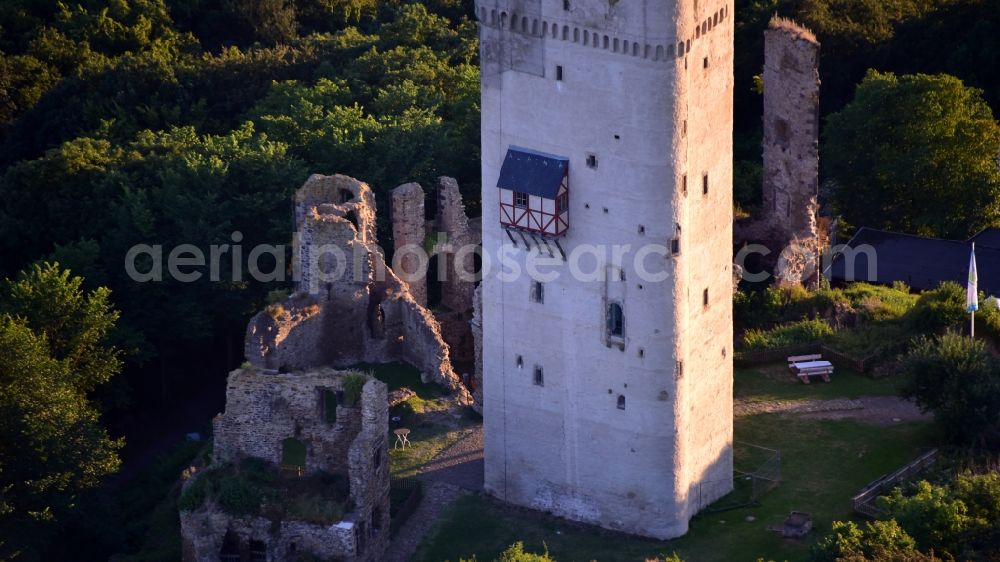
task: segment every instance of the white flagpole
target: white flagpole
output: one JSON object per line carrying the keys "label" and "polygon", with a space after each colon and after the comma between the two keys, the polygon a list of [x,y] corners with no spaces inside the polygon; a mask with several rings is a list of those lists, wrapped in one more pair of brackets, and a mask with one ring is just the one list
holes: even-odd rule
{"label": "white flagpole", "polygon": [[967,291],[967,304],[970,315],[970,338],[974,339],[975,335],[975,329],[974,322],[975,312],[978,307],[978,276],[975,258],[975,244],[973,241],[971,251],[969,269],[969,275]]}

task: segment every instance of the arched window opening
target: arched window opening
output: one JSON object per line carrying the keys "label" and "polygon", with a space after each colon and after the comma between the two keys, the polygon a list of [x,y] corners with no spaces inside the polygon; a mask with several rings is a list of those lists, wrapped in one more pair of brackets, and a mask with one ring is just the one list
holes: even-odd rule
{"label": "arched window opening", "polygon": [[621,410],[625,410],[625,399],[624,395],[619,395],[617,398],[617,408]]}

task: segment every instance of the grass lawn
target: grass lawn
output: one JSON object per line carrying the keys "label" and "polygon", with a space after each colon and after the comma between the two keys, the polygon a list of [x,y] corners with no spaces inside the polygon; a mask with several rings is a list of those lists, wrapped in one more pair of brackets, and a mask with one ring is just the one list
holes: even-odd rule
{"label": "grass lawn", "polygon": [[417,427],[412,429],[408,437],[411,443],[405,450],[391,448],[396,436],[391,436],[389,455],[391,477],[395,479],[407,478],[416,475],[420,469],[424,465],[440,452],[463,437],[468,432],[472,430],[473,421],[462,419],[459,427],[455,428],[437,424],[426,427]]}
{"label": "grass lawn", "polygon": [[390,471],[393,478],[405,478],[415,476],[423,465],[445,448],[460,439],[478,421],[471,417],[447,418],[448,414],[443,412],[449,405],[446,392],[436,384],[421,382],[419,370],[407,363],[395,362],[383,364],[358,364],[351,368],[373,373],[375,377],[387,384],[389,391],[404,387],[414,390],[417,394],[393,409],[390,415],[401,417],[402,426],[412,429],[408,437],[411,445],[404,449],[394,449],[395,435],[389,434]]}
{"label": "grass lawn", "polygon": [[[480,562],[491,561],[508,545],[522,539],[529,551],[541,552],[545,544],[558,562],[631,561],[676,552],[689,562],[753,562],[759,557],[793,562],[807,560],[810,543],[829,531],[831,520],[851,518],[849,498],[868,482],[907,463],[934,439],[929,426],[923,423],[903,424],[890,427],[876,427],[848,420],[828,421],[760,414],[736,419],[736,440],[780,449],[783,482],[762,500],[760,506],[703,514],[692,521],[689,534],[673,541],[652,541],[605,532],[592,527],[582,527],[554,518],[510,508],[480,495],[461,498],[421,546],[414,559],[427,562],[456,561],[476,555]],[[766,531],[767,525],[779,523],[790,510],[812,512],[816,530],[804,543],[784,540]]]}
{"label": "grass lawn", "polygon": [[850,370],[837,367],[828,384],[815,377],[810,385],[803,384],[790,374],[786,364],[781,363],[736,370],[734,376],[734,397],[754,401],[792,401],[810,399],[855,398],[859,396],[882,396],[895,395],[900,379],[896,377],[887,377],[873,379]]}
{"label": "grass lawn", "polygon": [[366,372],[371,372],[379,380],[386,383],[389,392],[404,387],[411,389],[417,394],[415,396],[406,401],[415,412],[420,413],[445,409],[448,405],[444,399],[446,392],[436,384],[421,382],[420,371],[411,365],[399,362],[380,364],[371,364],[363,363],[355,365],[351,368]]}

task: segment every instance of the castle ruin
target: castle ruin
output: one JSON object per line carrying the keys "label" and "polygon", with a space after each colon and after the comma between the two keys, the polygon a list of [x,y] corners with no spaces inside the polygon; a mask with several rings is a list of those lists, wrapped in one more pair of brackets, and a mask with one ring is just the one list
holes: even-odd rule
{"label": "castle ruin", "polygon": [[312,175],[295,195],[296,239],[293,266],[300,272],[296,291],[284,301],[272,304],[251,319],[247,331],[245,355],[252,366],[284,372],[326,365],[342,367],[360,363],[408,362],[421,370],[422,376],[451,390],[463,402],[470,403],[471,397],[452,366],[448,344],[443,340],[441,325],[431,312],[415,300],[408,287],[388,266],[375,238],[376,226],[374,197],[367,184],[343,175],[326,176]]}
{"label": "castle ruin", "polygon": [[[240,515],[227,514],[215,498],[206,498],[199,508],[180,512],[184,561],[189,562],[213,562],[232,559],[289,560],[309,557],[357,562],[380,562],[389,543],[388,409],[385,384],[360,373],[340,372],[329,369],[283,374],[251,368],[234,370],[228,377],[226,411],[213,419],[214,461],[185,483],[185,489],[196,485],[196,479],[213,479],[213,471],[223,471],[249,458],[261,460],[283,475],[268,483],[273,491],[265,496],[259,513]],[[320,521],[301,513],[277,514],[279,505],[312,477],[323,483],[341,477],[348,491],[341,500],[343,516],[334,520]],[[327,504],[338,502],[333,496],[321,496],[317,499]],[[294,500],[309,506],[313,496]],[[316,489],[330,488],[330,483]]]}
{"label": "castle ruin", "polygon": [[765,37],[763,134],[762,207],[755,221],[743,227],[737,237],[742,240],[764,243],[772,252],[766,261],[774,266],[775,280],[777,284],[800,284],[816,277],[824,237],[818,224],[819,138],[819,43],[811,31],[790,20],[775,15],[764,33]]}

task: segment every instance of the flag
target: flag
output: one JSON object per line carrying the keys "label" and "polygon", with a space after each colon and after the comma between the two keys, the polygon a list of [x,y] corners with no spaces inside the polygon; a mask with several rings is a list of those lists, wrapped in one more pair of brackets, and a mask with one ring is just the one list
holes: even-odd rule
{"label": "flag", "polygon": [[978,280],[976,262],[975,258],[974,243],[970,255],[969,270],[967,288],[967,311],[971,313],[978,310],[978,293],[977,284]]}

